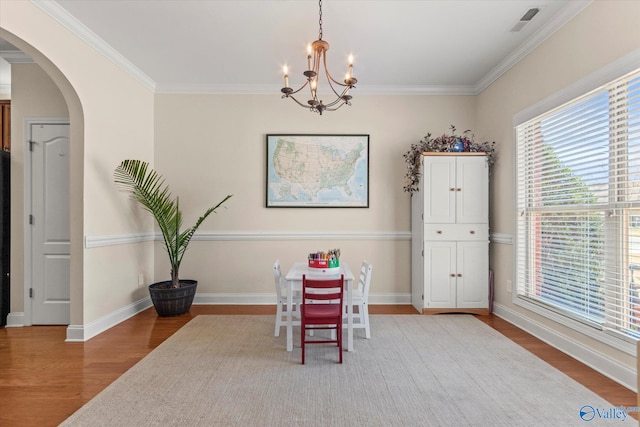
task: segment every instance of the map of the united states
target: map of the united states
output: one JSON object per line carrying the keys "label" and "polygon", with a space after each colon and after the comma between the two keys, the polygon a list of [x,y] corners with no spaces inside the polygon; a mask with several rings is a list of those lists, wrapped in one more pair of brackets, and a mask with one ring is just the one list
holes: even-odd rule
{"label": "map of the united states", "polygon": [[366,140],[347,136],[326,138],[319,136],[281,136],[270,142],[270,163],[269,196],[273,203],[305,202],[311,205],[338,205],[345,203],[352,205],[360,200],[366,203],[367,179],[367,148]]}

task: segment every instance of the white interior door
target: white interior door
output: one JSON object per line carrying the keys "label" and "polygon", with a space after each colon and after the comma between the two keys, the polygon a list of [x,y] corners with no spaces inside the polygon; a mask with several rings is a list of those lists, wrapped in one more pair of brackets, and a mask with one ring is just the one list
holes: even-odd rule
{"label": "white interior door", "polygon": [[31,230],[31,287],[29,291],[32,324],[70,324],[70,262],[69,211],[69,123],[30,123],[31,165],[31,213],[29,219]]}

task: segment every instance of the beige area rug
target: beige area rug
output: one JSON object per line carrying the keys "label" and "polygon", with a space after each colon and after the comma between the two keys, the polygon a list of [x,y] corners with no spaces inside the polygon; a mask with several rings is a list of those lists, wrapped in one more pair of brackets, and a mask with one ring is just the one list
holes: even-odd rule
{"label": "beige area rug", "polygon": [[[371,315],[372,339],[366,340],[362,330],[355,330],[354,352],[344,352],[344,364],[337,364],[337,348],[318,345],[307,347],[307,365],[301,365],[298,328],[294,328],[295,346],[293,353],[286,352],[285,329],[278,338],[273,336],[273,316],[202,315],[196,317],[64,422],[63,426],[525,426],[618,426],[621,421],[597,416],[588,422],[580,418],[581,408],[608,411],[612,405],[470,315]],[[629,418],[621,425],[632,425],[635,420]]]}

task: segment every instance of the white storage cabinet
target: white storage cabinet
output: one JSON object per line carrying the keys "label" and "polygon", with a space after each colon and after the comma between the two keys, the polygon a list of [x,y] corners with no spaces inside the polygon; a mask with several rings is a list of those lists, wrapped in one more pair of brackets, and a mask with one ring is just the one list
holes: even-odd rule
{"label": "white storage cabinet", "polygon": [[489,276],[488,179],[488,166],[485,153],[425,153],[422,157],[420,189],[412,195],[412,303],[419,312],[429,314],[448,312],[488,313]]}

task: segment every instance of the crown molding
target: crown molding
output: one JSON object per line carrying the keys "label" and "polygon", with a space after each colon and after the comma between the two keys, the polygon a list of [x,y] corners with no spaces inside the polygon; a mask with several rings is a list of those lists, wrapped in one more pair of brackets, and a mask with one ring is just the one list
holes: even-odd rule
{"label": "crown molding", "polygon": [[364,95],[463,95],[476,95],[474,86],[458,85],[393,85],[370,85],[362,84],[357,87],[357,91],[353,94]]}
{"label": "crown molding", "polygon": [[150,90],[155,92],[156,83],[148,76],[123,56],[107,43],[69,13],[55,1],[41,0],[29,0],[35,5],[74,34],[91,46],[117,66],[122,69]]}
{"label": "crown molding", "polygon": [[594,1],[592,0],[580,0],[578,1],[571,1],[556,15],[535,33],[520,47],[494,68],[477,83],[474,90],[476,96],[486,89],[500,77],[518,63],[559,29],[571,20]]}
{"label": "crown molding", "polygon": [[[280,94],[281,86],[277,85],[257,85],[235,84],[186,84],[166,85],[158,84],[156,87],[156,93],[173,94],[243,94],[276,95]],[[427,86],[407,85],[403,86],[381,85],[364,85],[359,85],[353,95],[464,95],[477,95],[476,90],[474,86]]]}
{"label": "crown molding", "polygon": [[233,84],[158,84],[155,89],[156,93],[179,94],[266,94],[279,94],[282,86],[272,85]]}

